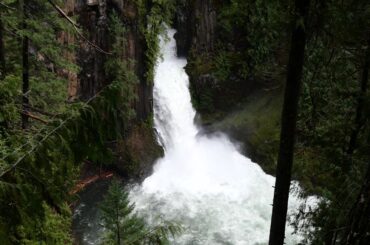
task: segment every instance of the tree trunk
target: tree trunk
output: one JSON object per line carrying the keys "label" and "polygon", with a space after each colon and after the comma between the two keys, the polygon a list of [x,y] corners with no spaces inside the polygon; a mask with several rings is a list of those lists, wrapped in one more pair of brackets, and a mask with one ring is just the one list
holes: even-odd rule
{"label": "tree trunk", "polygon": [[117,235],[116,233],[117,237],[117,245],[121,245],[121,239],[120,224],[120,218],[121,218],[119,214],[119,204],[117,201],[116,206],[116,223]]}
{"label": "tree trunk", "polygon": [[3,38],[4,40],[3,33],[3,26],[1,12],[0,15],[0,79],[3,79],[5,76],[5,50],[4,43]]}
{"label": "tree trunk", "polygon": [[291,45],[285,91],[282,115],[280,142],[280,146],[276,174],[276,180],[273,204],[272,218],[271,222],[269,242],[270,245],[284,245],[286,219],[291,177],[291,173],[293,158],[294,145],[299,95],[303,66],[306,37],[304,22],[308,12],[309,6],[309,0],[295,0],[295,6],[296,14],[293,26],[291,41]]}
{"label": "tree trunk", "polygon": [[[369,163],[366,176],[364,178],[363,184],[359,194],[353,206],[349,215],[346,232],[343,238],[345,241],[341,243],[346,245],[355,244],[368,244],[370,237],[369,231],[370,219],[369,221],[370,213],[370,165]],[[361,81],[361,91],[358,100],[358,104],[356,109],[355,126],[352,132],[347,153],[351,157],[356,147],[358,135],[361,129],[364,124],[366,119],[363,114],[365,99],[366,94],[368,85],[370,61],[370,37],[368,43],[362,74]]]}
{"label": "tree trunk", "polygon": [[370,227],[370,171],[370,165],[369,165],[361,190],[354,205],[353,206],[349,217],[349,221],[347,224],[347,229],[345,234],[342,239],[344,240],[341,244],[351,245],[354,244],[369,244],[370,240],[370,235],[369,231]]}
{"label": "tree trunk", "polygon": [[[25,129],[28,127],[28,116],[23,113],[28,113],[28,107],[27,107],[29,103],[28,95],[29,89],[29,41],[27,36],[22,37],[22,63],[23,61],[22,68],[22,82],[23,80],[22,87],[22,111],[21,115],[22,119],[22,128]],[[24,31],[27,27],[26,21],[27,15],[27,11],[25,2],[22,3],[23,15],[23,24],[22,24]]]}
{"label": "tree trunk", "polygon": [[117,231],[117,245],[121,245],[121,236],[120,231],[119,222],[116,223]]}
{"label": "tree trunk", "polygon": [[370,63],[370,39],[369,37],[367,49],[365,57],[364,65],[362,73],[361,82],[361,89],[357,105],[355,119],[355,126],[351,133],[348,150],[347,149],[347,153],[350,157],[352,155],[356,147],[358,135],[364,123],[363,109],[364,109],[365,98],[367,90],[368,84],[369,69]]}

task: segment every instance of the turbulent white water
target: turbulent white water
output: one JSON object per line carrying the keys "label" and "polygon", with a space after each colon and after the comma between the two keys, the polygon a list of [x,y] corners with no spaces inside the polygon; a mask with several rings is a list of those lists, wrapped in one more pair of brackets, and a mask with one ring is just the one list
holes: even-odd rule
{"label": "turbulent white water", "polygon": [[[193,121],[196,112],[192,109],[190,94],[188,88],[188,77],[184,70],[187,60],[176,57],[176,44],[173,38],[174,30],[168,30],[169,42],[161,41],[161,48],[164,58],[157,64],[154,85],[154,106],[155,126],[159,134],[159,138],[165,149],[165,156],[156,163],[153,174],[140,185],[133,188],[130,194],[131,200],[135,202],[138,212],[145,216],[151,223],[157,215],[164,219],[178,221],[186,228],[184,233],[173,241],[174,244],[266,244],[268,240],[273,192],[274,178],[264,173],[259,166],[238,152],[237,147],[233,145],[227,137],[221,134],[213,137],[198,136],[199,131]],[[292,229],[288,227],[286,244],[298,244],[299,237],[291,235]],[[295,209],[299,203],[295,198],[290,199],[290,210]]]}

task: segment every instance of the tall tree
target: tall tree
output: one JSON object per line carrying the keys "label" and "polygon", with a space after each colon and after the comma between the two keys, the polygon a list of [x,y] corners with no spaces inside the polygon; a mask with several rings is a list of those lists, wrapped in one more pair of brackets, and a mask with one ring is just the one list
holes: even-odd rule
{"label": "tall tree", "polygon": [[167,239],[171,236],[173,237],[181,232],[181,227],[178,226],[169,222],[153,227],[148,226],[145,222],[144,219],[138,216],[134,212],[134,204],[130,202],[128,194],[118,180],[113,180],[113,181],[104,200],[101,204],[100,209],[101,209],[103,225],[107,231],[106,238],[103,244],[114,244],[118,245],[125,244],[166,244],[170,241]]}
{"label": "tall tree", "polygon": [[269,241],[269,245],[284,245],[286,219],[292,168],[294,147],[299,95],[303,68],[304,54],[306,39],[305,21],[309,7],[309,0],[295,0],[295,17],[294,17],[289,60],[288,66],[283,108],[280,139],[280,146],[276,174],[276,180],[273,204],[272,216]]}
{"label": "tall tree", "polygon": [[[370,241],[369,229],[370,225],[370,164],[368,164],[368,168],[360,191],[354,204],[351,209],[343,238],[342,244],[350,245],[353,244],[368,244]],[[356,110],[355,125],[351,133],[349,147],[347,153],[351,157],[356,148],[358,136],[363,125],[367,121],[364,115],[365,99],[368,85],[370,60],[370,40],[369,38],[365,56],[360,85],[361,89]]]}
{"label": "tall tree", "polygon": [[347,225],[345,228],[345,233],[340,244],[350,245],[355,244],[369,244],[370,240],[370,236],[369,232],[370,226],[370,218],[369,220],[370,214],[370,165],[369,165],[359,194],[354,204],[350,213]]}
{"label": "tall tree", "polygon": [[352,155],[356,147],[356,146],[358,135],[364,123],[364,111],[363,113],[364,108],[365,98],[367,90],[368,84],[369,71],[370,61],[370,37],[367,44],[367,49],[365,55],[365,59],[363,67],[361,79],[360,84],[360,93],[358,99],[356,111],[355,121],[355,125],[351,133],[348,150],[347,151],[348,155]]}
{"label": "tall tree", "polygon": [[0,79],[4,78],[5,76],[5,50],[4,43],[3,38],[4,40],[3,33],[3,29],[2,16],[0,12]]}
{"label": "tall tree", "polygon": [[[21,114],[22,118],[22,129],[26,129],[28,125],[28,117],[27,113],[29,101],[28,97],[29,89],[29,40],[27,36],[25,35],[22,39],[22,110]],[[27,3],[24,1],[20,2],[23,13],[23,19],[22,26],[23,30],[26,30],[27,26],[26,22],[27,20]]]}

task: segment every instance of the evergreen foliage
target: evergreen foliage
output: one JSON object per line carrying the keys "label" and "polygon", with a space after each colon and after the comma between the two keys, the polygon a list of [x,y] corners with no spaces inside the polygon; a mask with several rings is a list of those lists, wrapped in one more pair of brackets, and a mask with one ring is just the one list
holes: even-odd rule
{"label": "evergreen foliage", "polygon": [[[259,77],[268,76],[269,71],[273,70],[273,67],[276,63],[274,52],[279,46],[278,40],[282,40],[282,32],[278,31],[282,29],[282,25],[286,23],[287,16],[282,10],[284,6],[278,1],[267,1],[263,0],[253,1],[248,1],[232,0],[222,6],[218,15],[218,20],[220,39],[215,57],[215,71],[216,77],[223,81],[228,80],[231,76],[235,76],[239,79],[246,80],[251,77]],[[224,41],[233,45],[224,46]]]}
{"label": "evergreen foliage", "polygon": [[[370,158],[369,150],[369,85],[364,75],[368,70],[369,30],[369,1],[313,1],[310,10],[308,26],[305,26],[308,35],[298,120],[293,178],[300,181],[303,188],[302,196],[317,194],[322,197],[317,210],[306,211],[303,205],[294,224],[302,231],[307,231],[307,244],[346,244],[349,230],[355,213],[366,212],[365,208],[358,212],[360,199],[365,206],[369,202],[363,190],[366,185]],[[213,53],[193,54],[188,69],[191,76],[195,79],[206,75],[215,77],[214,87],[208,86],[192,88],[192,97],[194,105],[201,113],[207,124],[224,115],[224,107],[228,113],[233,103],[238,111],[229,116],[221,123],[240,137],[253,148],[258,160],[265,159],[261,166],[270,171],[276,167],[274,159],[271,155],[275,153],[278,145],[278,135],[273,133],[256,141],[252,135],[262,136],[266,127],[271,132],[278,132],[280,125],[270,123],[280,119],[269,109],[277,107],[270,105],[279,102],[279,95],[262,107],[259,101],[269,101],[271,92],[278,88],[285,68],[289,40],[287,19],[295,14],[292,10],[292,1],[235,1],[216,4],[218,15],[218,24],[217,38],[223,50],[216,49]],[[262,81],[263,87],[250,87],[254,95],[258,95],[258,100],[248,95],[246,103],[234,93],[229,93],[231,87],[236,84],[236,90],[241,91],[244,87],[236,82],[241,78],[254,85]],[[369,227],[362,222],[362,235],[358,235],[355,245],[368,240]],[[241,44],[233,46],[234,40],[242,40]],[[258,119],[261,114],[266,114],[267,119]],[[239,118],[245,119],[244,124]]]}
{"label": "evergreen foliage", "polygon": [[116,12],[113,12],[110,16],[109,28],[111,37],[114,41],[112,49],[112,55],[108,59],[105,64],[105,70],[108,77],[109,77],[113,84],[120,86],[116,91],[119,93],[112,96],[116,99],[121,99],[122,109],[117,110],[123,116],[119,117],[117,114],[115,121],[119,124],[119,120],[123,118],[124,125],[128,125],[130,120],[134,119],[135,113],[132,107],[133,100],[136,99],[135,89],[135,85],[139,82],[137,77],[134,72],[130,69],[130,65],[133,61],[124,59],[122,50],[126,49],[126,40],[124,39],[125,29],[123,25]]}
{"label": "evergreen foliage", "polygon": [[[76,73],[80,70],[69,55],[75,50],[73,44],[61,42],[59,36],[67,34],[77,37],[75,28],[67,21],[60,17],[49,1],[43,0],[22,1],[6,0],[0,7],[6,54],[6,69],[1,71],[0,90],[0,224],[0,244],[71,244],[71,212],[68,204],[75,198],[68,193],[74,186],[79,174],[80,164],[86,161],[102,164],[109,164],[113,161],[111,148],[107,142],[114,142],[126,135],[134,117],[133,102],[136,93],[135,89],[138,79],[130,67],[133,61],[124,60],[122,52],[126,45],[124,24],[114,12],[109,17],[109,34],[112,41],[111,53],[105,63],[105,73],[111,82],[88,100],[83,102],[66,103],[67,93],[67,73]],[[29,39],[29,57],[30,91],[25,95],[21,94],[22,78],[21,39],[25,37]],[[22,106],[22,96],[28,96],[29,106],[36,110],[38,120],[32,120],[27,130],[20,130]],[[62,6],[63,1],[51,1]],[[23,3],[27,18],[23,18]],[[158,36],[155,29],[151,35]],[[152,56],[158,56],[153,51]]]}
{"label": "evergreen foliage", "polygon": [[214,1],[217,15],[215,26],[216,32],[215,45],[214,50],[207,52],[202,52],[192,49],[190,52],[189,63],[187,66],[187,70],[192,77],[208,76],[214,81],[212,85],[203,87],[201,92],[197,93],[193,83],[191,84],[192,94],[192,102],[196,109],[205,115],[227,111],[230,107],[238,104],[250,90],[256,87],[276,87],[281,81],[276,81],[283,69],[279,65],[281,57],[279,57],[279,50],[285,48],[284,43],[287,39],[286,28],[289,16],[288,11],[284,11],[287,5],[279,1],[271,1],[261,0],[255,1],[234,0],[230,1]]}
{"label": "evergreen foliage", "polygon": [[103,225],[107,231],[106,237],[103,244],[150,244],[168,244],[169,238],[179,234],[181,231],[181,227],[170,222],[163,223],[154,227],[147,225],[143,219],[136,214],[134,212],[135,205],[129,201],[127,192],[125,192],[119,181],[114,180],[111,185],[105,198],[100,207],[102,214]]}
{"label": "evergreen foliage", "polygon": [[[78,167],[75,163],[75,156],[71,151],[69,132],[65,127],[78,111],[78,106],[68,106],[64,102],[67,96],[66,89],[67,80],[62,71],[77,72],[78,68],[65,57],[65,52],[73,50],[73,46],[59,42],[57,36],[62,33],[71,33],[71,26],[64,21],[47,1],[38,0],[28,1],[6,0],[0,6],[5,58],[5,64],[0,83],[0,153],[0,244],[66,244],[71,243],[70,230],[71,214],[67,203],[69,199],[68,192],[78,175]],[[27,37],[29,46],[28,52],[29,60],[30,90],[23,95],[21,91],[22,69],[21,40]],[[39,121],[32,121],[27,130],[20,130],[21,116],[25,111],[22,102],[22,98],[27,97],[29,102],[26,106],[41,112],[37,117]]]}
{"label": "evergreen foliage", "polygon": [[[299,180],[303,189],[301,195],[305,197],[312,194],[316,194],[322,197],[318,209],[308,211],[304,205],[297,216],[296,228],[307,232],[306,244],[367,244],[369,240],[369,225],[362,221],[352,221],[361,213],[366,214],[369,201],[368,195],[364,190],[368,182],[369,156],[369,91],[368,86],[369,54],[369,14],[370,6],[368,1],[312,1],[306,30],[308,35],[298,120],[295,159],[293,167],[293,178]],[[215,128],[231,131],[236,138],[247,143],[246,150],[251,150],[257,162],[263,159],[262,165],[270,174],[277,164],[271,156],[276,151],[278,144],[278,131],[281,124],[273,123],[281,119],[274,113],[270,113],[270,109],[278,107],[281,99],[280,95],[272,97],[275,91],[277,95],[282,87],[289,40],[289,26],[287,20],[295,14],[292,10],[293,1],[213,1],[213,6],[218,14],[216,35],[219,45],[213,52],[191,53],[188,70],[192,80],[192,100],[207,125],[223,118],[222,123],[215,123]],[[239,96],[245,84],[249,84],[247,96]],[[356,225],[362,225],[357,234],[353,235]],[[230,115],[230,105],[237,110]],[[268,101],[261,107],[260,101]],[[347,237],[355,239],[348,242]],[[203,77],[211,78],[210,82]]]}
{"label": "evergreen foliage", "polygon": [[[126,116],[118,113],[122,105],[121,96],[112,97],[111,94],[120,94],[123,85],[112,83],[97,97],[88,104],[83,103],[76,105],[73,111],[54,121],[34,135],[21,141],[17,141],[15,137],[6,138],[13,141],[3,146],[3,151],[8,153],[1,163],[2,170],[1,179],[2,192],[0,197],[7,202],[1,202],[1,213],[4,220],[10,221],[6,224],[7,232],[12,240],[24,239],[32,241],[44,241],[46,236],[51,236],[51,239],[59,239],[47,232],[52,231],[43,229],[40,221],[44,220],[46,209],[42,200],[46,200],[48,207],[52,208],[55,213],[53,217],[57,219],[68,220],[69,214],[61,211],[66,201],[71,200],[68,192],[73,186],[78,176],[79,164],[86,159],[95,162],[108,164],[111,157],[111,152],[105,143],[121,136],[123,132],[111,129],[122,130],[121,126]],[[69,225],[64,224],[64,234],[69,234]],[[20,237],[12,237],[11,234],[16,234]],[[20,144],[25,144],[22,149]],[[17,152],[13,150],[20,148]],[[10,207],[8,203],[13,203]]]}
{"label": "evergreen foliage", "polygon": [[[368,88],[363,86],[363,72],[370,68],[365,65],[369,55],[369,46],[370,4],[366,1],[358,1],[354,3],[350,1],[337,2],[332,1],[326,4],[318,4],[311,10],[312,14],[310,30],[311,34],[306,57],[307,61],[304,73],[304,83],[300,105],[300,112],[298,124],[299,132],[296,167],[297,173],[303,179],[309,193],[317,193],[323,197],[318,209],[298,218],[309,220],[305,225],[315,227],[314,231],[308,233],[308,239],[314,244],[345,244],[347,237],[346,232],[350,225],[349,221],[362,185],[365,180],[370,159],[369,148],[369,123],[367,119],[360,119],[360,128],[356,119],[359,113],[368,118],[368,105],[359,109],[359,98],[369,101],[369,92],[361,93]],[[353,146],[353,130],[357,130],[358,135]],[[370,239],[364,232],[358,239]]]}
{"label": "evergreen foliage", "polygon": [[[71,215],[69,203],[75,198],[68,193],[77,180],[82,162],[89,161],[99,164],[111,164],[113,159],[112,149],[106,143],[121,140],[130,132],[135,115],[136,88],[139,81],[132,69],[134,61],[124,59],[123,51],[128,47],[125,38],[127,33],[126,24],[117,13],[109,10],[108,33],[111,45],[104,67],[108,85],[86,102],[66,103],[68,74],[76,74],[81,70],[69,56],[76,51],[75,44],[61,41],[64,34],[78,39],[76,28],[62,17],[49,2],[62,6],[66,1],[28,0],[2,0],[0,6],[0,197],[0,244],[72,244],[70,235]],[[317,194],[322,197],[317,210],[306,210],[304,206],[296,218],[296,229],[306,233],[306,243],[319,244],[348,244],[348,238],[354,244],[369,240],[369,224],[352,222],[370,202],[366,192],[370,156],[369,98],[368,79],[370,44],[370,6],[368,1],[313,1],[307,27],[308,39],[299,112],[296,149],[293,176],[303,187],[302,196]],[[275,167],[279,125],[276,110],[279,106],[289,40],[289,25],[287,20],[295,14],[292,10],[292,1],[242,0],[212,1],[217,13],[216,29],[217,39],[213,51],[200,54],[191,49],[187,70],[193,78],[202,78],[206,83],[211,81],[213,86],[191,87],[194,106],[203,114],[208,114],[210,119],[218,118],[235,105],[247,112],[228,118],[230,128],[248,124],[255,135],[249,139],[259,155],[265,154],[270,170]],[[137,20],[140,34],[145,43],[145,78],[148,86],[153,80],[155,63],[159,57],[159,35],[164,33],[166,23],[170,26],[176,0],[140,0],[135,2],[138,11]],[[116,182],[112,187],[105,203],[107,207],[117,203],[123,219],[119,219],[118,226],[129,233],[128,239],[134,244],[150,244],[165,243],[165,238],[177,232],[168,223],[155,228],[148,227],[142,219],[133,213],[133,205],[128,202],[127,195]],[[28,54],[29,91],[22,93],[22,72],[25,68],[22,62],[22,40],[28,38]],[[117,230],[110,221],[109,209],[102,207],[105,214],[105,224],[109,230],[108,241],[115,244]],[[26,111],[34,114],[25,131],[21,129],[21,115]],[[244,108],[244,94],[255,89],[256,99],[249,97],[248,106]],[[26,106],[21,100],[26,97],[29,101]],[[134,163],[127,168],[136,167]]]}

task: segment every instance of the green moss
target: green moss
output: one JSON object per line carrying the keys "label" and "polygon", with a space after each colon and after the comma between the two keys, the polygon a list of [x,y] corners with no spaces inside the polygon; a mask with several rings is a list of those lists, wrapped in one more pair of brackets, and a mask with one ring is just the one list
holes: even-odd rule
{"label": "green moss", "polygon": [[193,49],[190,53],[189,62],[186,67],[186,71],[193,76],[198,76],[203,74],[207,74],[211,72],[212,72],[214,66],[211,58],[209,54],[196,55],[194,50]]}
{"label": "green moss", "polygon": [[139,29],[141,33],[144,38],[146,44],[145,57],[146,70],[145,75],[147,84],[151,84],[154,79],[154,68],[159,57],[160,53],[159,40],[159,36],[165,34],[166,29],[166,25],[171,25],[171,21],[175,10],[175,1],[173,0],[152,1],[144,0],[140,0],[135,2],[138,9],[139,17]]}
{"label": "green moss", "polygon": [[[259,91],[248,97],[248,100],[240,106],[238,110],[226,115],[222,115],[222,113],[216,113],[210,114],[205,117],[202,116],[202,122],[206,124],[211,124],[211,130],[219,130],[229,133],[231,137],[243,143],[244,145],[243,152],[262,167],[265,172],[274,175],[278,155],[280,131],[280,122],[283,99],[283,91],[281,89],[274,91]],[[306,194],[323,194],[327,189],[322,186],[328,186],[327,179],[333,178],[330,175],[333,171],[328,164],[321,164],[330,161],[326,156],[322,154],[322,150],[306,146],[297,141],[295,148],[295,154],[292,174],[292,178],[299,181]]]}
{"label": "green moss", "polygon": [[278,147],[280,128],[280,119],[282,100],[282,92],[279,90],[270,92],[260,91],[248,97],[248,100],[240,106],[238,110],[224,117],[224,119],[217,123],[215,123],[213,127],[217,130],[229,132],[235,139],[244,143],[244,152],[261,165],[266,172],[273,173],[275,167]]}
{"label": "green moss", "polygon": [[213,97],[214,91],[209,87],[203,87],[201,93],[197,93],[195,86],[192,84],[190,85],[191,101],[193,106],[197,111],[202,113],[202,115],[210,115],[215,112],[214,99],[214,95]]}

